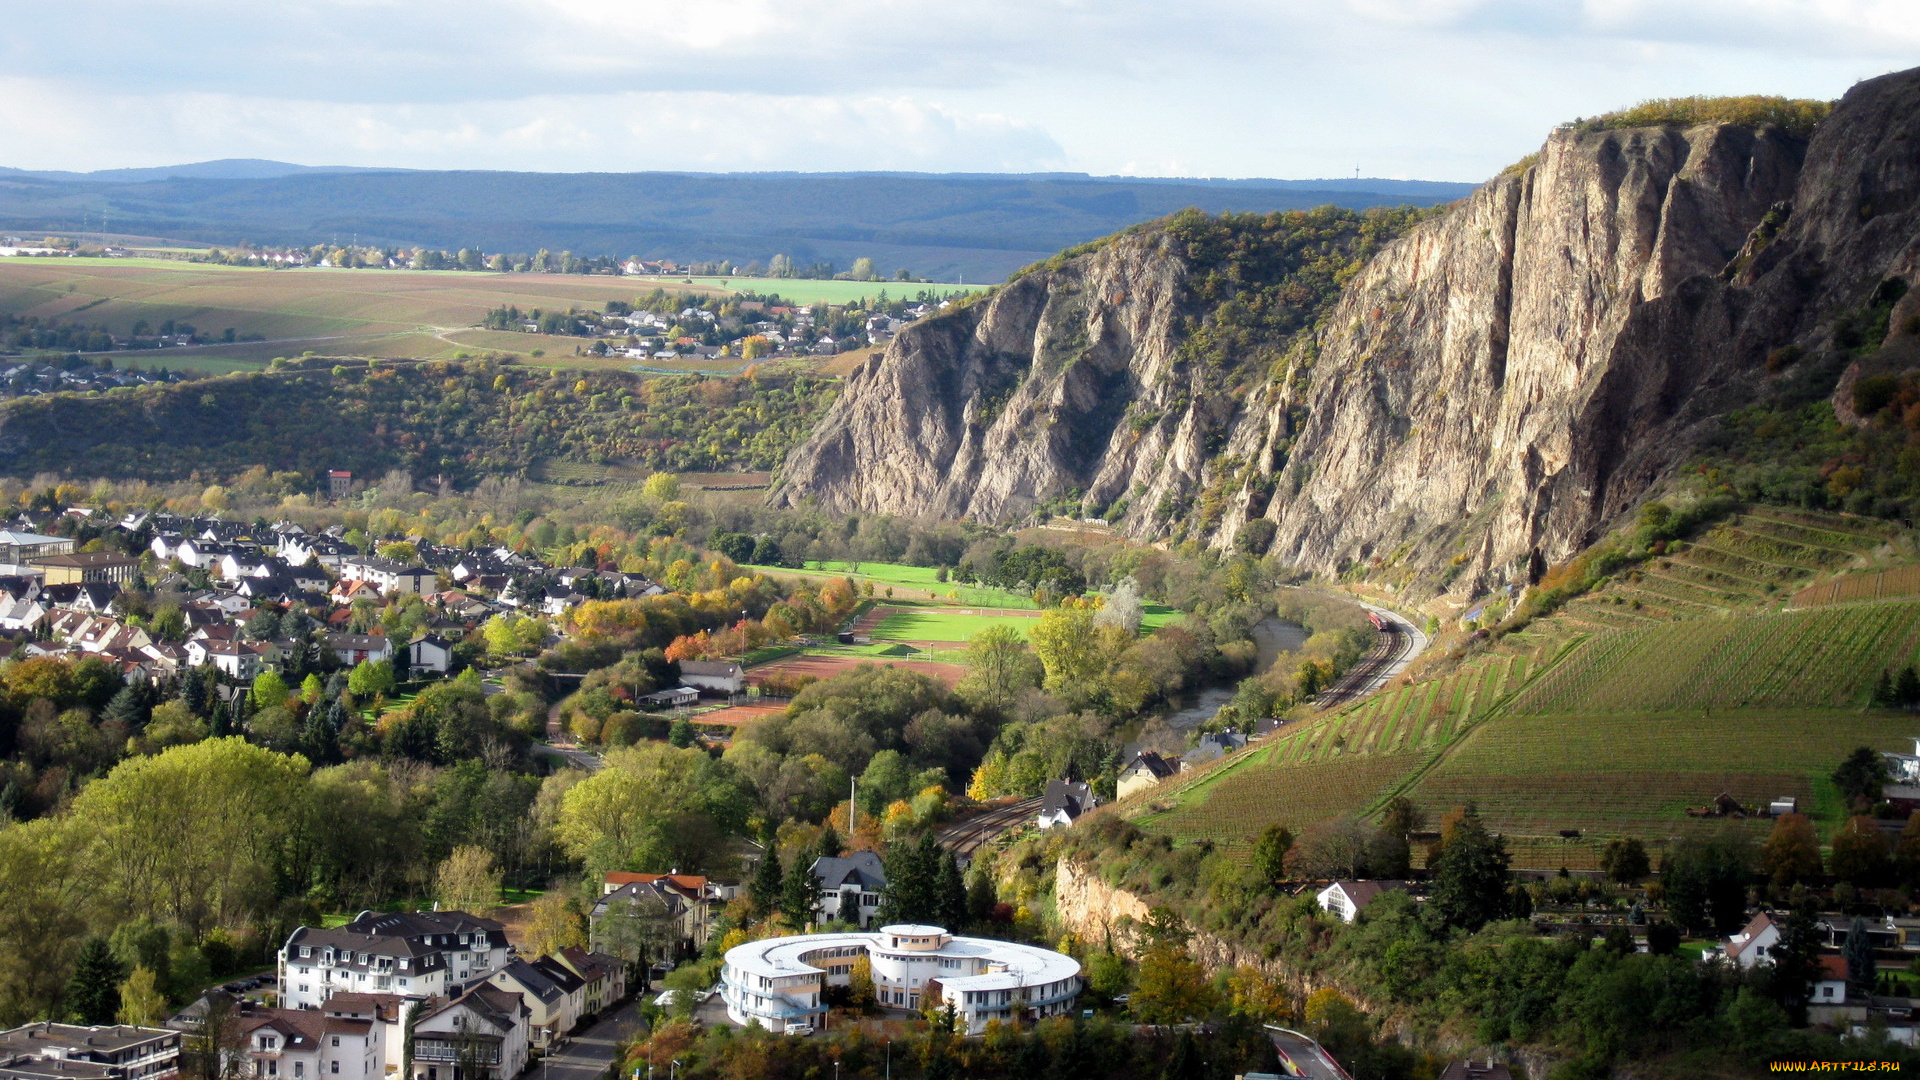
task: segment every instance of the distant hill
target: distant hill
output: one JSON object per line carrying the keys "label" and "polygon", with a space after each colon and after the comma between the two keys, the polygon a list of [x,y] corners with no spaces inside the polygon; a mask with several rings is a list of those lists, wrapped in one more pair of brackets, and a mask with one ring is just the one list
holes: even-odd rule
{"label": "distant hill", "polygon": [[935,280],[989,281],[1061,250],[1191,205],[1212,212],[1446,203],[1469,193],[1471,184],[1351,178],[1291,181],[1093,177],[1075,174],[1018,175],[875,173],[828,174],[544,173],[377,170],[300,166],[266,161],[228,160],[165,168],[69,174],[0,170],[0,229],[18,232],[98,229],[103,213],[114,231],[212,243],[312,244],[336,241],[509,252],[558,251],[692,261],[729,259],[742,264],[784,253],[801,264],[828,260],[843,268],[865,255],[887,276],[902,268]]}
{"label": "distant hill", "polygon": [[343,166],[308,166],[262,159],[221,159],[210,161],[169,166],[110,169],[87,172],[23,170],[0,166],[0,176],[62,181],[109,182],[137,183],[175,178],[222,179],[270,179],[301,174],[328,173],[398,172],[406,170]]}

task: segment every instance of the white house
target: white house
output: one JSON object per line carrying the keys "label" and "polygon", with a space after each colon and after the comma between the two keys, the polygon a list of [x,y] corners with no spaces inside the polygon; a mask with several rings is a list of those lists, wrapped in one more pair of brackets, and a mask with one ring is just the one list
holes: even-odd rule
{"label": "white house", "polygon": [[508,965],[509,949],[502,923],[456,911],[385,914],[364,911],[346,926],[330,929],[303,926],[295,930],[281,949],[278,963],[282,1005],[295,1008],[316,1008],[339,992],[396,993],[405,996],[450,996],[471,983],[482,980]]}
{"label": "white house", "polygon": [[343,581],[362,581],[374,586],[387,595],[411,594],[428,595],[438,591],[438,576],[424,567],[406,565],[377,556],[354,556],[341,559],[339,570]]}
{"label": "white house", "polygon": [[821,997],[827,985],[848,985],[856,960],[864,956],[869,962],[876,993],[883,1008],[916,1010],[929,999],[953,1005],[962,1032],[978,1035],[992,1019],[1012,1023],[1071,1013],[1081,986],[1079,963],[1070,956],[1047,949],[996,940],[954,936],[937,926],[889,925],[875,932],[806,935],[765,939],[737,946],[726,953],[721,991],[731,1020],[742,1025],[754,1022],[775,1033],[810,1034],[827,1013]]}
{"label": "white house", "polygon": [[1725,950],[1726,957],[1745,970],[1764,963],[1772,964],[1771,949],[1778,944],[1781,932],[1768,913],[1763,912],[1753,918],[1743,930],[1730,938]]}
{"label": "white house", "polygon": [[1055,779],[1049,781],[1044,793],[1042,808],[1037,819],[1037,826],[1041,829],[1070,825],[1083,814],[1099,805],[1098,799],[1087,783]]}
{"label": "white house", "polygon": [[868,928],[877,912],[886,882],[884,866],[879,856],[871,851],[856,851],[842,857],[823,857],[816,859],[811,868],[819,889],[815,911],[822,921],[833,919]]}
{"label": "white house", "polygon": [[530,1041],[535,1048],[544,1050],[552,1046],[571,1032],[582,1016],[585,982],[570,970],[550,958],[536,960],[514,959],[489,977],[493,986],[520,997],[529,1011]]}
{"label": "white house", "polygon": [[338,633],[326,635],[327,647],[332,650],[343,664],[356,665],[363,661],[377,662],[391,658],[392,652],[390,640],[383,635]]}
{"label": "white house", "polygon": [[1119,773],[1116,786],[1116,797],[1124,798],[1136,791],[1146,789],[1175,774],[1180,770],[1178,757],[1169,759],[1152,750],[1141,750]]}
{"label": "white house", "polygon": [[531,1014],[520,995],[489,985],[479,985],[460,996],[437,1006],[429,1006],[415,1024],[412,1063],[412,1080],[512,1080],[527,1067],[530,1043]]}
{"label": "white house", "polygon": [[1341,918],[1343,922],[1352,923],[1364,909],[1385,892],[1404,889],[1405,883],[1397,881],[1350,880],[1336,880],[1317,894],[1316,901],[1321,908]]}
{"label": "white house", "polygon": [[435,635],[427,635],[406,646],[408,665],[412,670],[443,674],[450,670],[453,662],[453,644]]}
{"label": "white house", "polygon": [[246,1040],[240,1075],[261,1080],[377,1080],[384,1075],[384,1026],[370,1019],[348,1019],[302,1009],[278,1008],[253,1010],[235,1019]]}

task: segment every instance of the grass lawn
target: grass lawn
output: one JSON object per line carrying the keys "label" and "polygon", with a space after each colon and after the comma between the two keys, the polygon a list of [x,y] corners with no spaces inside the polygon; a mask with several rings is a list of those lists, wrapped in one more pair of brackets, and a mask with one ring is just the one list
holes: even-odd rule
{"label": "grass lawn", "polygon": [[966,642],[990,627],[1003,625],[1013,627],[1024,638],[1035,620],[1025,616],[993,616],[953,614],[919,611],[906,611],[889,614],[871,634],[876,641],[909,641]]}
{"label": "grass lawn", "polygon": [[1152,632],[1180,618],[1182,612],[1164,605],[1146,603],[1142,605],[1143,611],[1141,626],[1142,632]]}
{"label": "grass lawn", "polygon": [[751,565],[746,568],[776,575],[799,575],[817,577],[852,577],[856,583],[873,582],[877,596],[884,598],[885,587],[894,587],[896,600],[1022,610],[1039,610],[1029,596],[998,589],[963,586],[936,580],[937,568],[875,562],[854,562],[812,559],[799,569],[775,566]]}

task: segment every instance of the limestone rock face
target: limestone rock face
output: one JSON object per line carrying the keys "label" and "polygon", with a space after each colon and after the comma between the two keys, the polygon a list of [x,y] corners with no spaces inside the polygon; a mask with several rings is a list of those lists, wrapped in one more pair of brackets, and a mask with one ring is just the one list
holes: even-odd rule
{"label": "limestone rock face", "polygon": [[[1713,419],[1761,386],[1767,352],[1796,342],[1817,349],[1836,315],[1858,307],[1891,276],[1920,282],[1920,70],[1858,84],[1807,142],[1775,129],[1726,126],[1554,132],[1538,155],[1383,249],[1348,283],[1310,350],[1294,350],[1295,365],[1234,395],[1211,391],[1176,361],[1193,309],[1181,250],[1150,229],[1020,278],[984,301],[916,324],[854,375],[814,435],[788,461],[774,500],[848,509],[1013,522],[1041,509],[1112,506],[1118,527],[1143,540],[1180,533],[1230,545],[1252,519],[1273,522],[1272,553],[1305,570],[1331,574],[1364,562],[1462,595],[1529,578],[1597,538],[1684,460]],[[1205,487],[1227,510],[1199,520],[1162,511],[1191,505]],[[1222,489],[1222,461],[1247,479]]]}

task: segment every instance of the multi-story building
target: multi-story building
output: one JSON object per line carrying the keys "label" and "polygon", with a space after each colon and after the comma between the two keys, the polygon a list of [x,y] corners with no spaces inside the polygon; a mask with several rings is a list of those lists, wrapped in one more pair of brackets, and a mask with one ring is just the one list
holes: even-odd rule
{"label": "multi-story building", "polygon": [[252,1010],[236,1018],[236,1026],[247,1038],[239,1075],[256,1080],[380,1080],[385,1074],[385,1026],[374,1019],[354,1019],[312,1010],[283,1008]]}
{"label": "multi-story building", "polygon": [[722,989],[730,1020],[743,1025],[754,1021],[772,1032],[811,1034],[827,1012],[821,1000],[826,985],[848,985],[856,961],[863,956],[869,960],[875,992],[882,1008],[916,1010],[935,1000],[954,1008],[961,1030],[972,1035],[983,1031],[989,1021],[1035,1020],[1070,1012],[1081,988],[1080,965],[1072,957],[1046,949],[989,939],[953,936],[939,926],[888,925],[873,933],[820,934],[764,939],[735,947],[726,953]]}
{"label": "multi-story building", "polygon": [[521,998],[529,1012],[529,1039],[534,1047],[543,1050],[549,1049],[571,1032],[583,1014],[583,1001],[586,982],[568,968],[548,956],[533,960],[514,959],[490,977],[492,986]]}
{"label": "multi-story building", "polygon": [[526,1068],[529,1054],[530,1012],[519,994],[483,984],[444,1004],[427,1005],[413,1028],[412,1080],[511,1080]]}
{"label": "multi-story building", "polygon": [[88,1080],[161,1080],[177,1075],[181,1033],[177,1031],[128,1025],[89,1026],[40,1022],[0,1032],[0,1075],[52,1080],[55,1076]]}
{"label": "multi-story building", "polygon": [[403,996],[453,996],[469,984],[486,979],[509,964],[510,952],[502,923],[459,911],[386,914],[364,912],[348,925],[333,929],[302,926],[294,931],[280,951],[278,964],[282,1004],[295,1008],[317,1008],[336,992],[391,993]]}

